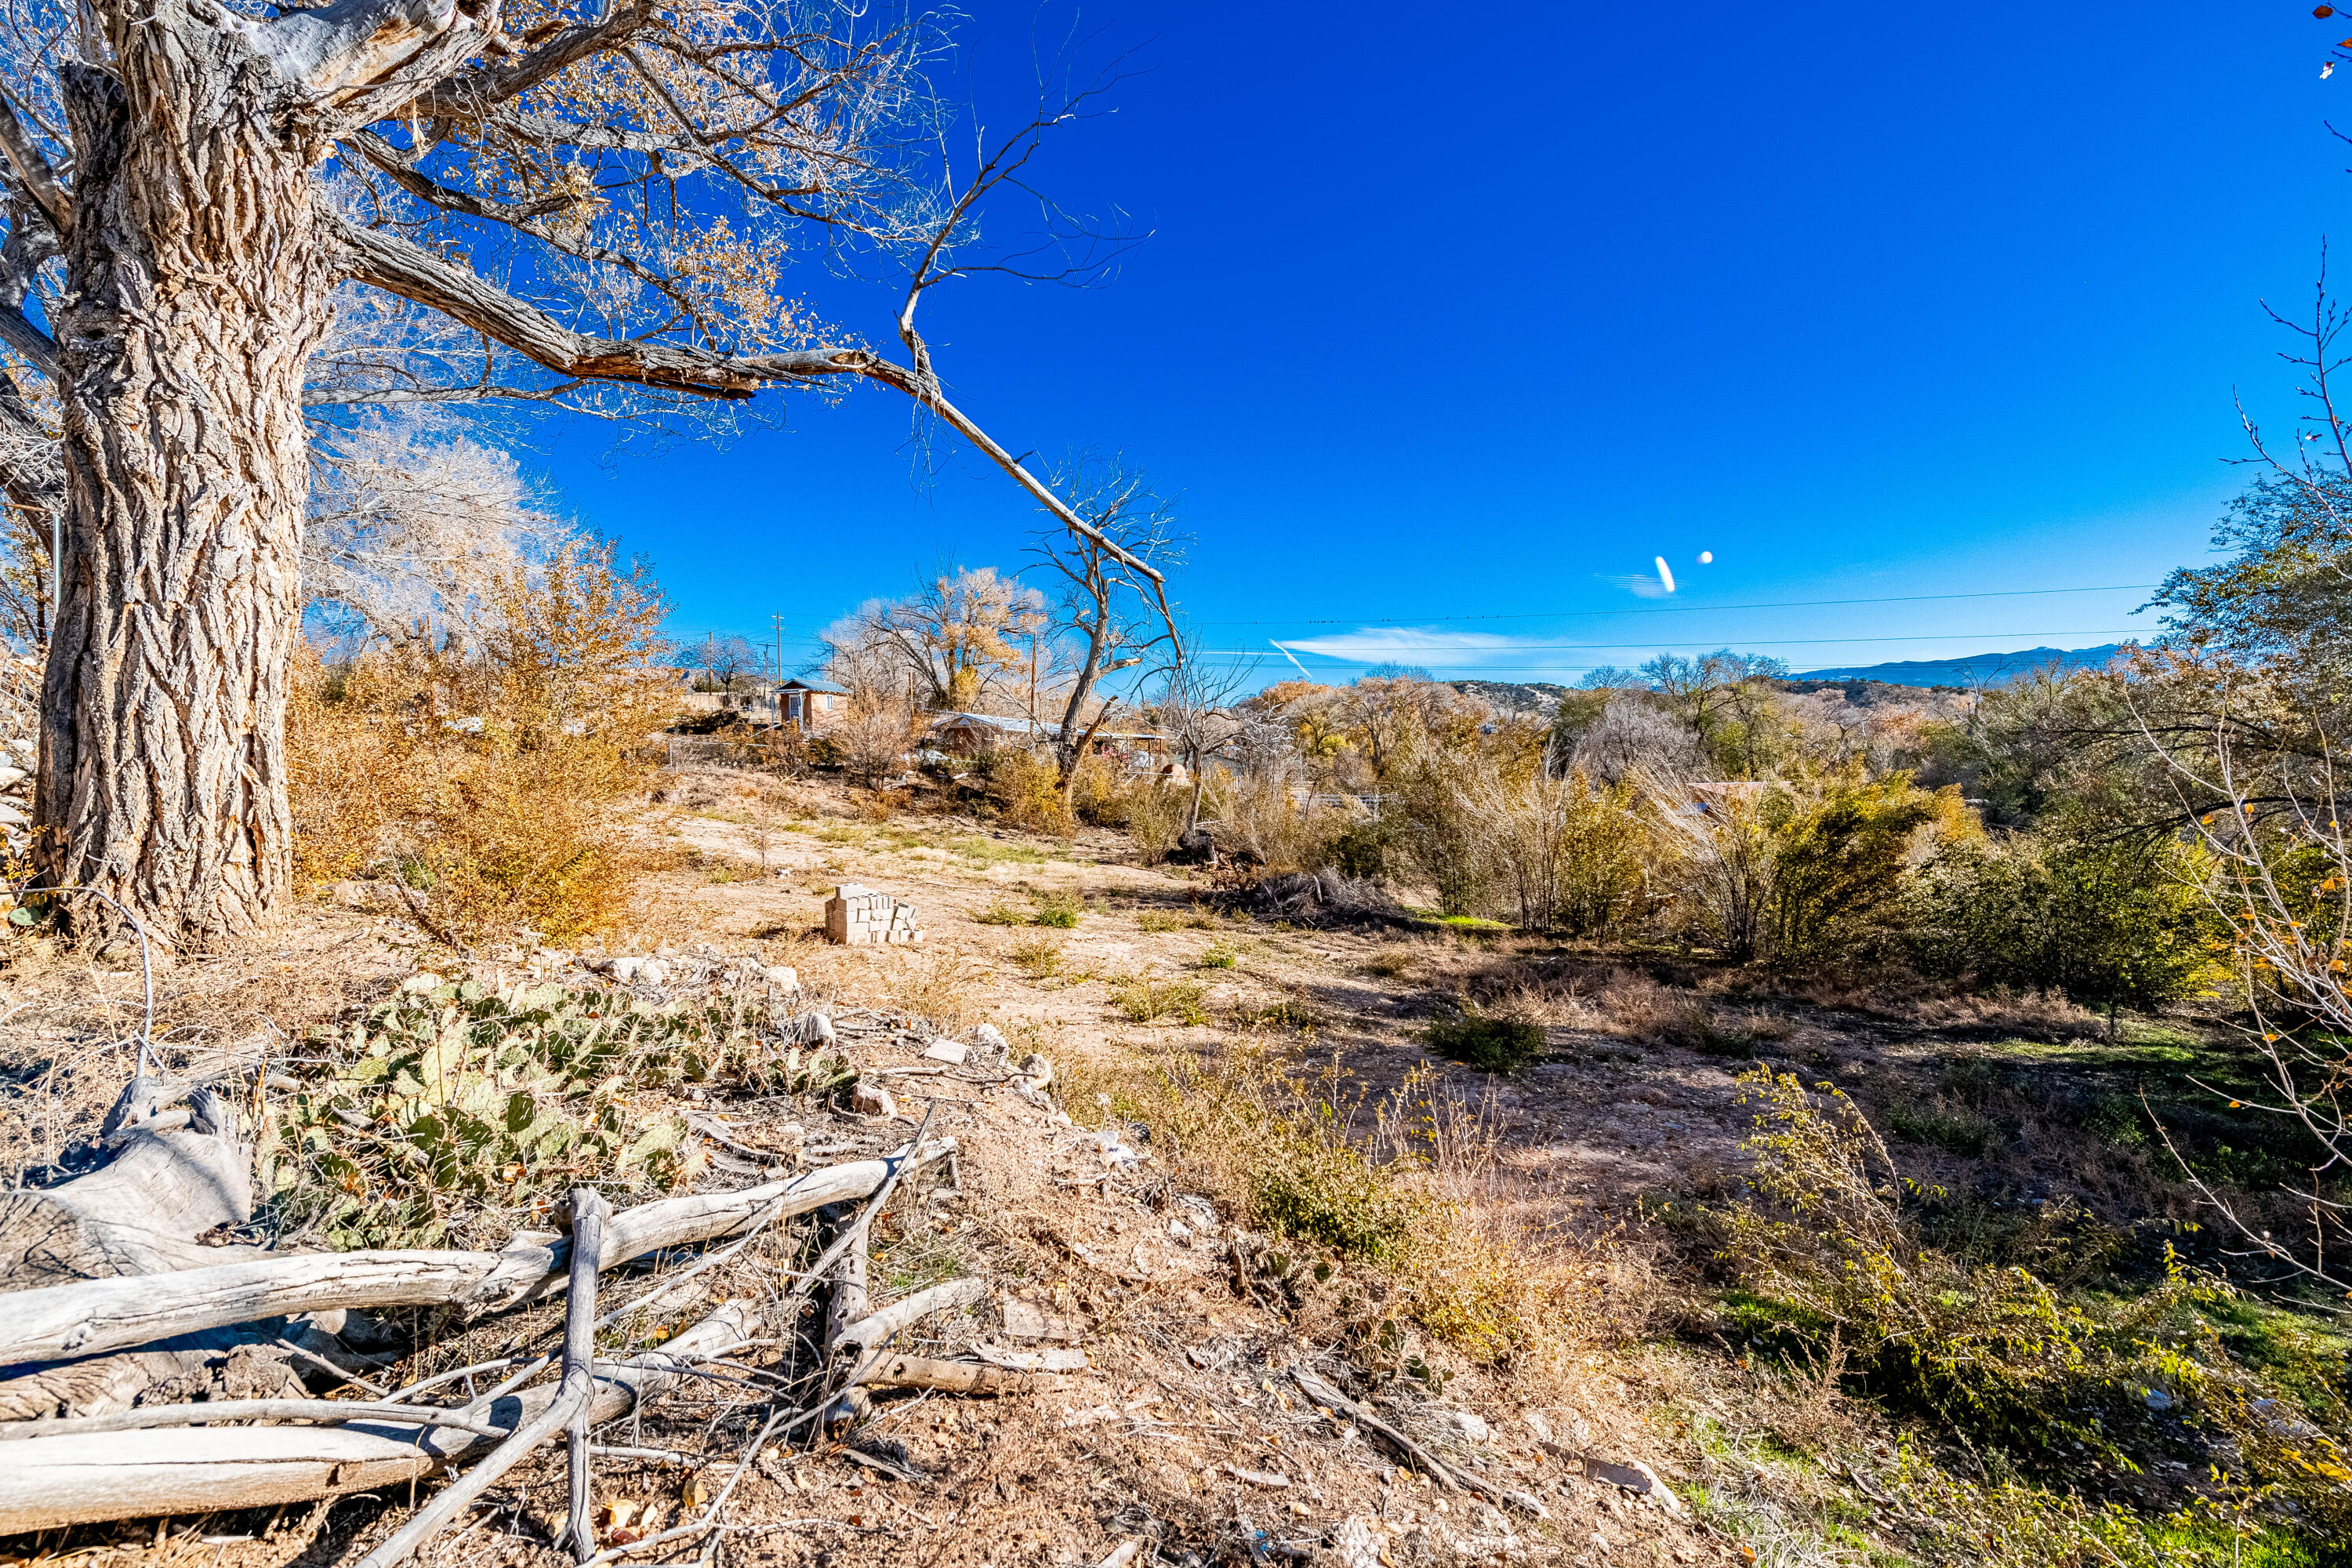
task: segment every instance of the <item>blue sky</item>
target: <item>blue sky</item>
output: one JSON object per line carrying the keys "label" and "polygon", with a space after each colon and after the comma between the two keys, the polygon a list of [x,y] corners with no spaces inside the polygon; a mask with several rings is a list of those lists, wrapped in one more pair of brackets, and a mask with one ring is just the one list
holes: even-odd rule
{"label": "blue sky", "polygon": [[[2245,479],[2233,395],[2284,431],[2294,378],[2260,302],[2307,312],[2324,237],[2337,231],[2352,286],[2352,152],[2324,122],[2352,123],[2352,69],[2320,80],[2327,48],[2352,23],[2314,21],[2306,5],[1807,7],[1249,5],[1139,1],[1087,7],[1097,53],[1131,51],[1116,113],[1068,130],[1038,169],[1057,198],[1152,231],[1108,285],[1086,292],[978,279],[935,291],[925,315],[951,394],[1014,451],[1117,448],[1182,499],[1195,545],[1176,593],[1211,649],[1255,649],[1279,638],[1326,679],[1395,657],[1450,676],[1559,679],[1660,650],[1734,645],[1813,667],[2117,640],[2166,569],[2202,557],[2212,516]],[[652,557],[687,637],[786,624],[789,663],[826,620],[943,561],[1013,568],[1038,516],[1007,481],[966,455],[919,478],[903,403],[863,390],[835,405],[768,395],[774,427],[719,446],[610,454],[596,426],[548,428],[541,458],[562,509]],[[959,26],[961,81],[1001,121],[1027,89],[1034,29],[1057,37],[1069,13],[979,3]],[[886,339],[895,296],[808,279],[844,324]],[[1647,597],[1664,556],[1678,592]],[[2086,588],[2025,597],[1905,597]]]}

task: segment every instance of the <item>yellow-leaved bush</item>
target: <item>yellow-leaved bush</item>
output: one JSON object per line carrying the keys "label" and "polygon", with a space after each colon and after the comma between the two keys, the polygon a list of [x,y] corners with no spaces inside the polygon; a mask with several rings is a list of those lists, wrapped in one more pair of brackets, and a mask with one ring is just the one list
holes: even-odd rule
{"label": "yellow-leaved bush", "polygon": [[490,629],[477,647],[420,637],[400,645],[373,647],[334,667],[307,649],[297,670],[288,730],[298,879],[310,885],[370,875],[390,884],[439,933],[460,941],[524,926],[557,942],[610,927],[621,920],[646,853],[630,840],[624,816],[658,756],[653,733],[667,716],[669,680],[656,664],[666,603],[642,568],[620,565],[610,544],[578,539],[543,563],[503,575],[488,594]]}

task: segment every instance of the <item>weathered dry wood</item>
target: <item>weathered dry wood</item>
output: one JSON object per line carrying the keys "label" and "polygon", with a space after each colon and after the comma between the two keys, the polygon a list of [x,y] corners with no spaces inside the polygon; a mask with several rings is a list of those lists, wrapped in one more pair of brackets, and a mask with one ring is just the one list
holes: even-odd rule
{"label": "weathered dry wood", "polygon": [[503,1436],[505,1429],[462,1413],[383,1402],[338,1401],[313,1399],[218,1400],[183,1405],[150,1405],[95,1416],[33,1421],[0,1422],[0,1442],[55,1436],[90,1435],[163,1427],[231,1424],[250,1421],[307,1421],[330,1425],[377,1418],[452,1426],[488,1436]]}
{"label": "weathered dry wood", "polygon": [[[578,1444],[584,1449],[587,1419],[594,1398],[593,1342],[598,1256],[608,1209],[596,1190],[583,1186],[573,1191],[572,1204],[573,1232],[561,1380],[554,1398],[544,1409],[520,1426],[462,1477],[436,1495],[397,1531],[362,1559],[358,1568],[391,1568],[407,1559],[460,1516],[484,1490],[559,1430],[578,1432]],[[584,1494],[578,1479],[572,1485],[572,1510],[584,1511]],[[585,1479],[584,1451],[577,1475]]]}
{"label": "weathered dry wood", "polygon": [[[309,1310],[450,1303],[489,1311],[543,1298],[564,1288],[570,1244],[562,1239],[527,1237],[499,1252],[383,1251],[252,1257],[247,1261],[133,1278],[99,1279],[11,1294],[0,1330],[0,1365],[123,1349],[199,1331]],[[607,1268],[665,1247],[731,1237],[773,1209],[783,1217],[870,1194],[896,1172],[945,1154],[952,1142],[943,1140],[918,1150],[911,1160],[866,1160],[827,1168],[731,1193],[657,1200],[614,1215],[603,1241],[601,1267]]]}
{"label": "weathered dry wood", "polygon": [[1394,1457],[1425,1472],[1445,1490],[1460,1489],[1460,1480],[1454,1471],[1433,1455],[1395,1428],[1383,1422],[1301,1364],[1293,1366],[1290,1375],[1313,1402],[1348,1416],[1387,1447]]}
{"label": "weathered dry wood", "polygon": [[1495,1487],[1474,1473],[1453,1468],[1393,1427],[1382,1422],[1299,1363],[1291,1368],[1292,1380],[1315,1402],[1350,1418],[1387,1447],[1397,1458],[1423,1470],[1445,1490],[1466,1490],[1495,1504],[1514,1508],[1540,1518],[1549,1517],[1541,1500],[1524,1491]]}
{"label": "weathered dry wood", "polygon": [[960,1394],[999,1396],[1037,1392],[1065,1387],[1066,1380],[1055,1374],[1034,1373],[981,1363],[939,1360],[887,1353],[874,1362],[859,1379],[865,1386],[926,1389]]}
{"label": "weathered dry wood", "polygon": [[[328,1427],[242,1427],[49,1437],[12,1445],[0,1469],[0,1534],[81,1522],[284,1503],[405,1484],[489,1449],[495,1439],[444,1428],[426,1431],[411,1423],[385,1420]],[[732,1301],[656,1351],[600,1371],[592,1419],[600,1426],[682,1380],[681,1368],[698,1358],[719,1354],[753,1336],[751,1305]],[[537,1388],[472,1408],[510,1432],[555,1405],[556,1390]]]}
{"label": "weathered dry wood", "polygon": [[[610,1211],[603,1196],[591,1187],[581,1187],[572,1193],[573,1248],[563,1351],[563,1382],[577,1382],[583,1391],[590,1385],[595,1346],[597,1270],[590,1259],[601,1256],[602,1233]],[[576,1563],[595,1555],[590,1511],[592,1472],[588,1449],[590,1401],[583,1393],[574,1405],[567,1435],[568,1501],[566,1532]]]}
{"label": "weathered dry wood", "polygon": [[912,1294],[845,1325],[830,1335],[831,1349],[835,1357],[863,1357],[879,1349],[898,1331],[930,1314],[972,1305],[989,1296],[989,1286],[977,1279],[951,1280]]}
{"label": "weathered dry wood", "polygon": [[[0,1289],[23,1291],[115,1276],[127,1292],[145,1290],[144,1276],[261,1256],[257,1247],[199,1246],[194,1237],[251,1218],[250,1152],[240,1137],[233,1106],[211,1091],[153,1077],[133,1077],[103,1121],[101,1133],[118,1145],[109,1164],[53,1188],[0,1193]],[[171,1404],[210,1393],[244,1396],[301,1392],[275,1353],[245,1352],[230,1389],[220,1373],[228,1352],[259,1336],[206,1326],[139,1351],[33,1369],[0,1382],[0,1421],[100,1413],[144,1399]],[[157,1131],[157,1112],[184,1098],[190,1101],[187,1125]]]}

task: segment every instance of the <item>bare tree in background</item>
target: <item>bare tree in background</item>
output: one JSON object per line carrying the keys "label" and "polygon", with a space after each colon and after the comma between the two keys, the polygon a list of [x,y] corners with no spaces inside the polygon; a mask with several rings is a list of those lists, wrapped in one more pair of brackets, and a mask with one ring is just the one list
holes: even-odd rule
{"label": "bare tree in background", "polygon": [[688,652],[699,654],[709,689],[724,692],[737,691],[739,683],[763,667],[764,652],[740,634],[709,634],[699,645],[690,645]]}
{"label": "bare tree in background", "polygon": [[[1074,531],[1089,526],[950,402],[912,314],[926,288],[986,267],[1068,277],[1095,258],[1049,236],[1045,263],[987,261],[977,247],[982,200],[1022,175],[1045,131],[1077,115],[1091,91],[1054,99],[960,181],[939,163],[943,117],[923,75],[944,42],[928,17],[885,23],[830,0],[621,0],[572,10],[558,0],[349,0],[259,17],[211,0],[0,0],[1,336],[16,396],[0,395],[0,426],[30,403],[22,378],[47,378],[61,408],[63,462],[16,461],[0,483],[18,507],[63,495],[64,590],[49,643],[36,821],[42,878],[107,892],[167,942],[200,944],[261,927],[290,884],[283,726],[290,656],[298,637],[313,411],[374,404],[506,400],[659,421],[771,385],[871,378],[967,437]],[[855,244],[911,258],[897,329],[912,360],[902,366],[808,314],[783,272],[793,255]],[[370,290],[373,340],[331,341],[333,313]],[[0,460],[30,445],[0,439]]]}
{"label": "bare tree in background", "polygon": [[1046,619],[1047,636],[1069,648],[1068,673],[1055,742],[1058,784],[1067,800],[1087,746],[1106,722],[1117,698],[1103,701],[1089,722],[1086,712],[1105,677],[1139,666],[1156,647],[1174,661],[1181,654],[1167,611],[1164,579],[1155,574],[1181,565],[1186,537],[1177,532],[1174,503],[1152,491],[1143,476],[1115,456],[1088,455],[1076,459],[1055,479],[1092,528],[1081,535],[1058,525],[1038,531],[1028,553],[1060,584]]}
{"label": "bare tree in background", "polygon": [[858,680],[905,697],[910,689],[916,704],[934,710],[968,710],[1009,693],[1014,672],[1027,668],[1024,641],[1044,627],[1044,596],[992,568],[941,569],[922,582],[914,595],[898,601],[871,601],[819,635],[834,656],[830,667],[845,686]]}
{"label": "bare tree in background", "polygon": [[1183,832],[1186,836],[1197,831],[1207,769],[1213,761],[1232,755],[1250,742],[1272,742],[1287,751],[1290,736],[1279,717],[1245,710],[1238,705],[1242,696],[1252,689],[1259,661],[1252,660],[1226,667],[1210,667],[1192,658],[1170,667],[1146,710],[1150,718],[1169,737],[1192,780]]}

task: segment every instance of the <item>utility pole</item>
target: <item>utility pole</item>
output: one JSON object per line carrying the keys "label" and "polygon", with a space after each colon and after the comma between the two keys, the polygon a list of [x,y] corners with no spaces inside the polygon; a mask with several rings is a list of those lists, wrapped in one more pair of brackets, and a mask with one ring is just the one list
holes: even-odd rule
{"label": "utility pole", "polygon": [[1029,676],[1028,718],[1031,727],[1028,742],[1034,750],[1036,742],[1038,723],[1037,700],[1038,637],[1034,629],[1030,636],[1032,646]]}
{"label": "utility pole", "polygon": [[775,701],[777,722],[782,721],[782,694],[781,689],[784,679],[783,673],[784,668],[782,645],[784,630],[784,617],[779,613],[772,616],[775,639],[775,670],[773,697]]}

